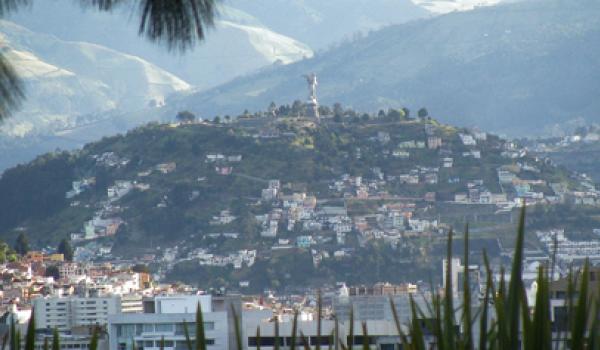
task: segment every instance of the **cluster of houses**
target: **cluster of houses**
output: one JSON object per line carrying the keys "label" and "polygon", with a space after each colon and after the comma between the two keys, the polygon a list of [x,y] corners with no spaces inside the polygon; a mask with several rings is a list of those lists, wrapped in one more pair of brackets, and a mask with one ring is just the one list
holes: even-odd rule
{"label": "cluster of houses", "polygon": [[597,229],[593,231],[597,239],[581,240],[573,240],[566,236],[564,229],[547,229],[549,230],[537,231],[536,234],[540,242],[544,245],[549,256],[554,256],[559,264],[566,267],[573,262],[580,266],[587,258],[593,264],[600,262],[600,230]]}
{"label": "cluster of houses", "polygon": [[230,163],[237,163],[242,161],[242,155],[237,154],[235,155],[225,155],[218,153],[213,154],[207,154],[205,162],[210,163],[215,163],[215,172],[220,175],[226,176],[231,175],[233,171],[233,167]]}
{"label": "cluster of houses", "polygon": [[17,261],[0,265],[0,273],[2,277],[0,281],[0,313],[16,307],[28,309],[34,299],[52,296],[62,297],[79,294],[92,292],[96,294],[117,294],[121,295],[133,293],[151,287],[152,277],[146,272],[133,272],[131,263],[114,264],[106,263],[100,264],[69,262],[64,260],[64,255],[51,252],[31,251]]}
{"label": "cluster of houses", "polygon": [[198,248],[191,251],[187,256],[187,260],[197,260],[200,265],[222,267],[229,266],[233,266],[234,269],[240,269],[245,266],[249,267],[253,266],[256,260],[257,254],[257,250],[250,250],[246,249],[224,255],[220,255],[208,252],[208,249],[202,248]]}

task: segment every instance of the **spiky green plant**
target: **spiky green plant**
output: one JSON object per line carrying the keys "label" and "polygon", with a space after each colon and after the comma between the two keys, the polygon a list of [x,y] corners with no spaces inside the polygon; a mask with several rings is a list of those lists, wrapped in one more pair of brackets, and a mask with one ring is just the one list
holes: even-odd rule
{"label": "spiky green plant", "polygon": [[240,320],[238,315],[233,304],[231,306],[231,311],[233,316],[234,324],[234,329],[236,337],[236,349],[239,350],[243,350],[242,334],[241,329]]}
{"label": "spiky green plant", "polygon": [[299,311],[296,309],[294,312],[293,323],[292,321],[291,339],[290,350],[296,350],[297,334],[298,321]]}
{"label": "spiky green plant", "polygon": [[317,294],[317,339],[316,350],[321,350],[321,345],[322,321],[322,297],[320,289]]}
{"label": "spiky green plant", "polygon": [[275,341],[274,350],[280,350],[280,336],[279,323],[279,319],[276,317],[275,316],[274,323],[275,321],[274,326],[275,335],[274,339]]}
{"label": "spiky green plant", "polygon": [[57,329],[56,328],[53,330],[52,349],[53,350],[60,350],[60,339],[59,334]]}
{"label": "spiky green plant", "polygon": [[25,346],[25,350],[34,350],[35,348],[35,313],[33,309],[32,310],[30,320],[29,320],[26,333]]}
{"label": "spiky green plant", "polygon": [[5,333],[3,337],[1,350],[5,350],[9,339],[9,333]]}
{"label": "spiky green plant", "polygon": [[196,344],[196,350],[206,350],[206,339],[205,334],[203,317],[202,308],[200,303],[199,301],[197,305],[196,316],[196,336],[195,340]]}
{"label": "spiky green plant", "polygon": [[363,321],[362,324],[362,338],[363,342],[362,346],[362,350],[370,350],[370,345],[368,332],[367,325],[366,321]]}
{"label": "spiky green plant", "polygon": [[[389,300],[400,341],[404,348],[418,350],[427,349],[423,326],[428,328],[432,333],[437,349],[443,350],[498,349],[552,349],[553,339],[550,306],[550,284],[554,269],[554,261],[552,268],[540,267],[536,281],[537,289],[535,297],[535,306],[529,307],[522,278],[525,225],[525,208],[523,207],[519,221],[514,255],[508,284],[505,280],[504,268],[500,268],[500,280],[497,286],[493,282],[491,270],[487,254],[483,251],[483,258],[486,275],[485,287],[480,308],[475,316],[471,307],[473,297],[470,292],[468,273],[463,274],[462,284],[463,290],[461,305],[456,310],[453,304],[451,271],[452,245],[453,233],[449,232],[447,253],[446,284],[442,299],[438,293],[433,295],[431,301],[427,303],[427,314],[420,310],[414,300],[410,297],[411,319],[407,334],[404,334],[393,300]],[[580,273],[569,272],[567,294],[567,325],[568,331],[563,334],[562,343],[554,342],[556,347],[562,349],[600,349],[600,336],[598,331],[600,324],[600,290],[596,293],[593,300],[589,297],[589,265],[587,261]],[[469,231],[466,225],[464,248],[464,265],[469,266]],[[479,341],[476,345],[473,334],[474,324],[478,318]],[[462,310],[460,325],[459,332],[454,317],[457,310]],[[490,305],[492,305],[494,318],[490,319]]]}
{"label": "spiky green plant", "polygon": [[309,340],[301,331],[301,337],[304,348],[304,350],[311,350],[310,343],[309,344]]}
{"label": "spiky green plant", "polygon": [[14,317],[11,317],[11,322],[9,331],[10,337],[10,344],[9,348],[10,350],[14,350],[17,349],[16,340],[16,327],[14,319]]}
{"label": "spiky green plant", "polygon": [[256,333],[256,350],[260,350],[261,342],[260,326],[257,326]]}
{"label": "spiky green plant", "polygon": [[97,350],[98,348],[98,344],[99,332],[98,327],[94,327],[93,331],[92,332],[92,337],[91,337],[89,349],[92,350]]}

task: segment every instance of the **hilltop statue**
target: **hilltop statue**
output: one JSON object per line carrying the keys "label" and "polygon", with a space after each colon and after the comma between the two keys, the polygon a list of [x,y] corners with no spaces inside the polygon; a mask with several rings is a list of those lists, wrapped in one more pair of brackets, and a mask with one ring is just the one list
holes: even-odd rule
{"label": "hilltop statue", "polygon": [[317,95],[317,91],[316,93],[318,83],[316,74],[312,73],[304,76],[308,84],[309,92],[307,103],[307,116],[317,119],[319,119],[319,109]]}

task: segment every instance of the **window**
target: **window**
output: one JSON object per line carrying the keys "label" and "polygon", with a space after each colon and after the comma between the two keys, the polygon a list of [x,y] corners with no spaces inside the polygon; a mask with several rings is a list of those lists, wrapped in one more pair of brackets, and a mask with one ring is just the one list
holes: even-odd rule
{"label": "window", "polygon": [[[356,345],[362,345],[363,343],[363,336],[356,336],[355,335],[353,344]],[[368,341],[370,345],[372,345],[376,344],[375,339],[374,337],[368,337]]]}
{"label": "window", "polygon": [[122,324],[124,325],[118,325],[117,328],[117,336],[119,337],[126,338],[130,338],[134,336],[135,329],[135,325],[126,324]]}
{"label": "window", "polygon": [[206,341],[206,345],[215,345],[215,339],[207,338]]}
{"label": "window", "polygon": [[144,324],[143,327],[143,332],[154,332],[154,324]]}
{"label": "window", "polygon": [[156,332],[160,332],[165,333],[165,332],[172,333],[173,331],[173,324],[157,324],[155,325],[156,329]]}
{"label": "window", "polygon": [[[175,335],[184,335],[185,333],[185,329],[186,325],[183,323],[177,323],[175,326]],[[190,326],[188,324],[188,331],[190,330]]]}
{"label": "window", "polygon": [[[263,346],[274,346],[275,344],[275,337],[261,337],[260,341],[260,345]],[[255,337],[249,337],[248,340],[248,346],[252,347],[256,347],[257,345],[257,338]],[[284,346],[284,339],[282,336],[279,340],[280,346]]]}
{"label": "window", "polygon": [[[329,345],[330,343],[330,337],[328,336],[321,336],[320,339],[320,345]],[[310,344],[313,345],[317,345],[318,339],[319,338],[315,336],[311,336],[313,337],[310,337]]]}
{"label": "window", "polygon": [[215,328],[215,323],[213,322],[204,322],[204,329],[208,331],[216,329]]}
{"label": "window", "polygon": [[[298,336],[295,340],[296,344],[296,347],[299,348],[303,346],[304,345],[303,342],[302,337]],[[292,345],[292,338],[290,337],[286,337],[285,340],[286,340],[286,344],[288,347]]]}

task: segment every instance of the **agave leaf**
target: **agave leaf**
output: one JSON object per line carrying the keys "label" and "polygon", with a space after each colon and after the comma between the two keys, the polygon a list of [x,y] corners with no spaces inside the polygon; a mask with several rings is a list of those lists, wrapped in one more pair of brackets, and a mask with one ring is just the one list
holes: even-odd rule
{"label": "agave leaf", "polygon": [[206,350],[207,345],[206,342],[204,325],[202,308],[200,302],[198,302],[196,312],[196,333],[195,338],[196,346],[196,350]]}
{"label": "agave leaf", "polygon": [[275,333],[275,343],[274,350],[279,350],[280,348],[280,340],[279,325],[279,321],[277,317],[276,317],[274,321],[275,321],[274,327]]}
{"label": "agave leaf", "polygon": [[538,349],[552,349],[552,340],[550,306],[549,283],[550,283],[542,266],[540,267],[538,272],[537,285],[537,290],[533,319],[532,336],[534,340],[531,348]]}
{"label": "agave leaf", "polygon": [[525,203],[523,203],[519,220],[517,236],[511,272],[511,278],[509,284],[508,291],[506,317],[507,315],[508,343],[508,347],[512,349],[517,349],[519,345],[520,321],[519,323],[520,313],[520,309],[521,289],[523,288],[522,275],[523,256],[525,229],[525,212],[526,208]]}
{"label": "agave leaf", "polygon": [[398,313],[394,302],[392,297],[390,297],[390,305],[392,312],[394,320],[398,335],[399,336],[402,347],[403,348],[409,348],[409,341],[405,333],[403,332],[402,327]]}
{"label": "agave leaf", "polygon": [[363,338],[362,350],[370,350],[370,345],[368,331],[366,321],[363,321],[362,324],[362,340]]}
{"label": "agave leaf", "polygon": [[411,344],[411,348],[415,350],[426,350],[426,348],[424,340],[424,336],[419,319],[418,318],[415,303],[411,295],[410,297],[410,303],[412,320],[411,325],[410,332]]}
{"label": "agave leaf", "polygon": [[339,330],[339,321],[337,317],[337,316],[334,315],[334,330],[333,339],[335,346],[335,350],[339,350],[339,343],[340,345],[339,338],[340,337]]}
{"label": "agave leaf", "polygon": [[292,326],[292,330],[291,339],[290,350],[295,350],[296,347],[297,337],[298,317],[299,313],[297,309],[294,312],[294,314]]}
{"label": "agave leaf", "polygon": [[16,331],[15,346],[16,346],[15,349],[20,350],[21,348],[21,343],[22,345],[21,338],[21,334],[20,330],[18,330]]}
{"label": "agave leaf", "polygon": [[530,312],[526,296],[526,293],[524,289],[522,289],[522,296],[520,304],[521,310],[521,318],[522,324],[521,341],[522,345],[521,346],[522,349],[535,349],[534,345],[536,341],[535,336],[533,333],[534,330],[532,321],[530,317]]}
{"label": "agave leaf", "polygon": [[28,323],[25,340],[25,350],[34,350],[35,348],[35,311],[32,309],[31,315],[30,319]]}
{"label": "agave leaf", "polygon": [[97,350],[98,348],[98,337],[99,339],[98,328],[96,327],[94,327],[91,340],[90,343],[89,349],[92,350]]}
{"label": "agave leaf", "polygon": [[304,348],[304,350],[311,350],[311,349],[308,338],[301,332],[301,337]]}
{"label": "agave leaf", "polygon": [[257,326],[256,333],[256,350],[260,350],[261,342],[260,326]]}
{"label": "agave leaf", "polygon": [[463,274],[463,307],[462,321],[464,336],[464,349],[469,350],[473,350],[473,342],[472,319],[471,305],[470,280],[468,271],[469,265],[469,227],[467,223],[465,227],[464,244],[464,265],[466,270]]}
{"label": "agave leaf", "polygon": [[13,317],[11,317],[11,322],[9,331],[10,337],[10,350],[15,350],[16,348],[16,327],[15,322]]}
{"label": "agave leaf", "polygon": [[322,297],[320,289],[317,294],[317,339],[316,350],[321,350],[321,346],[320,345],[321,341],[322,323]]}
{"label": "agave leaf", "polygon": [[483,252],[483,258],[486,271],[486,284],[481,312],[480,319],[480,329],[479,350],[486,350],[488,346],[488,323],[487,325],[488,317],[488,309],[490,300],[489,299],[490,293],[493,287],[492,277],[492,273],[489,267],[489,263],[485,249]]}
{"label": "agave leaf", "polygon": [[354,305],[350,304],[350,310],[349,331],[348,335],[347,344],[348,349],[352,349],[353,348],[354,340],[354,315],[353,306]]}
{"label": "agave leaf", "polygon": [[[592,322],[590,330],[596,330],[600,329],[600,295],[597,290],[592,316],[593,321]],[[600,332],[594,331],[590,331],[589,334],[588,345],[588,349],[593,350],[600,350]]]}
{"label": "agave leaf", "polygon": [[60,339],[59,334],[57,329],[56,328],[53,330],[52,349],[53,350],[60,350],[61,348],[60,343]]}
{"label": "agave leaf", "polygon": [[579,289],[579,296],[578,298],[574,316],[574,321],[572,325],[570,336],[571,340],[571,350],[581,350],[585,349],[585,342],[584,342],[588,319],[589,312],[588,307],[589,307],[588,298],[589,274],[589,263],[586,259],[584,266]]}
{"label": "agave leaf", "polygon": [[333,350],[333,344],[335,340],[335,330],[332,330],[328,338],[328,350]]}
{"label": "agave leaf", "polygon": [[[9,339],[9,332],[8,332],[3,335],[1,350],[5,350]],[[49,350],[45,348],[44,350]]]}
{"label": "agave leaf", "polygon": [[[234,324],[234,329],[236,338],[236,342],[237,350],[243,350],[243,346],[242,335],[239,317],[237,313],[233,304],[231,304],[231,311],[233,316]],[[276,341],[279,342],[278,331]]]}
{"label": "agave leaf", "polygon": [[193,345],[190,336],[187,323],[184,319],[183,326],[184,324],[184,334],[185,338],[186,346],[188,350],[193,350]]}
{"label": "agave leaf", "polygon": [[454,335],[455,324],[454,319],[453,292],[452,273],[452,243],[453,233],[451,229],[448,234],[446,270],[446,284],[444,287],[443,314],[444,324],[443,333],[443,338],[441,344],[443,344],[443,349],[451,349],[455,346]]}

